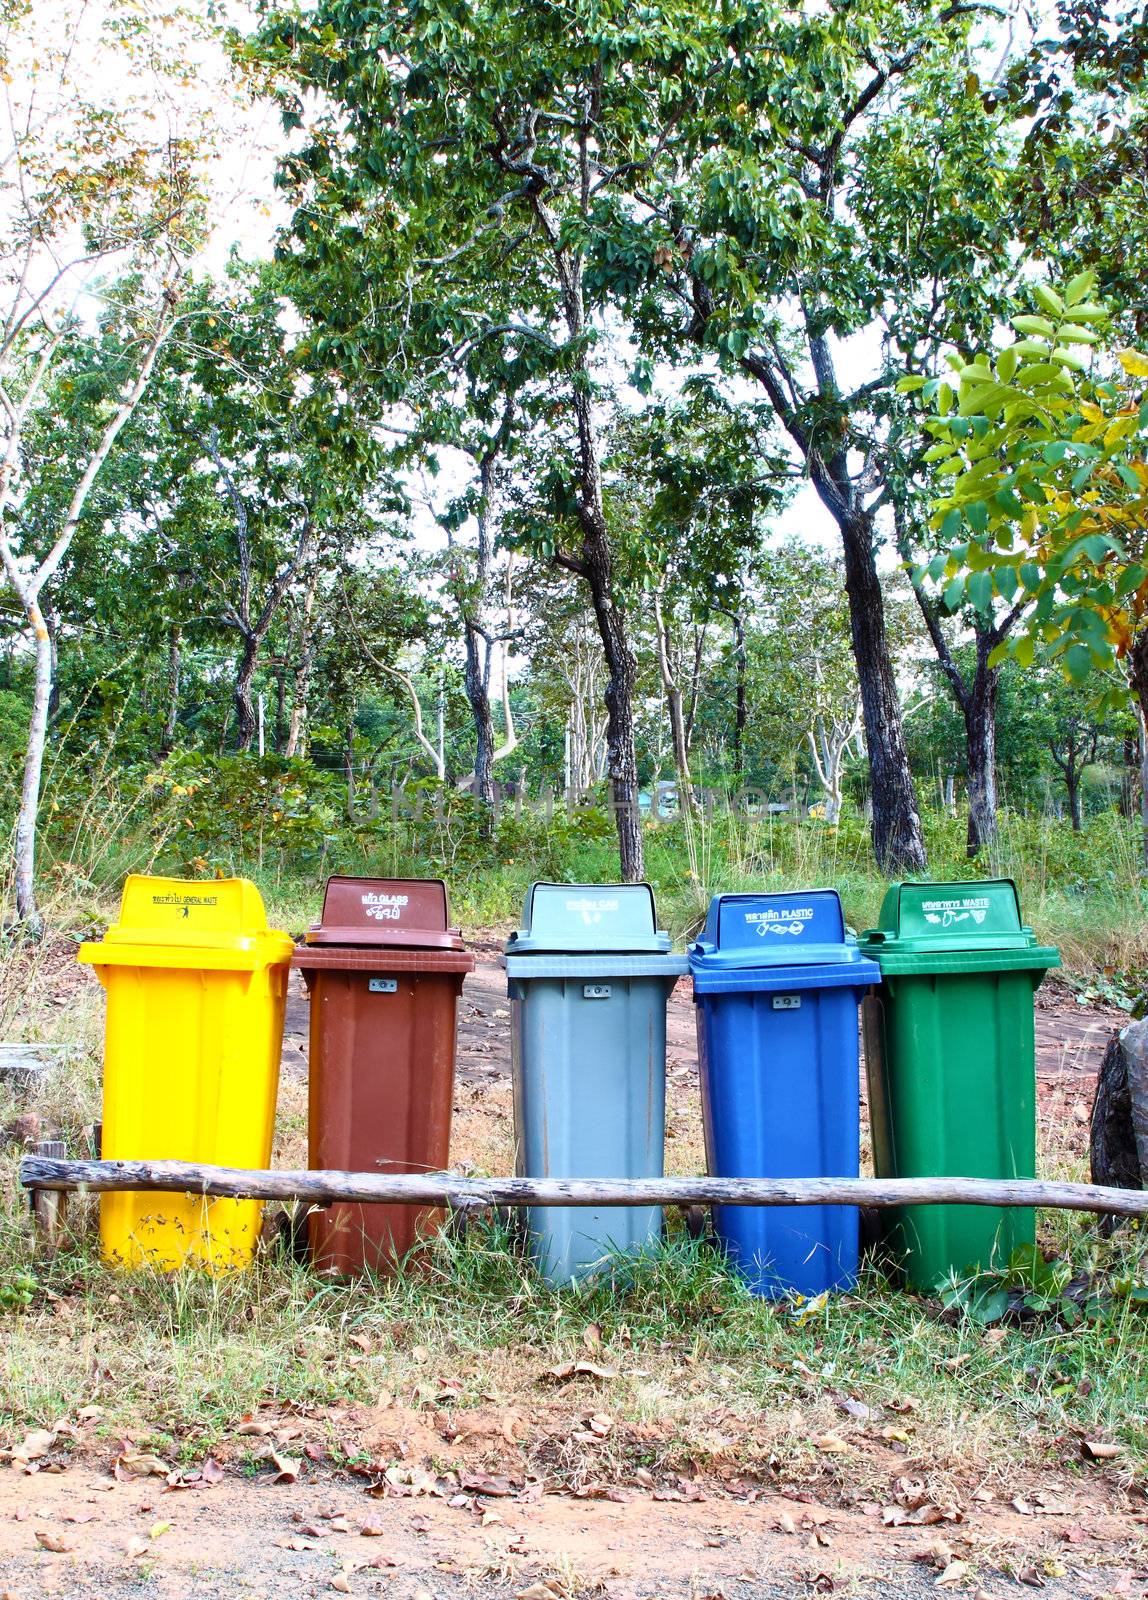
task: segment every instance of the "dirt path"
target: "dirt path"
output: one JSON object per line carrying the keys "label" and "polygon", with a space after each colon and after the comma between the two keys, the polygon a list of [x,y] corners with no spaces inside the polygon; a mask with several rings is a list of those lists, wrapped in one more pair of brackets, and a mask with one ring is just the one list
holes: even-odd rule
{"label": "dirt path", "polygon": [[463,1494],[458,1505],[427,1498],[373,1499],[345,1479],[313,1479],[287,1484],[229,1474],[211,1487],[170,1492],[158,1478],[121,1482],[89,1468],[73,1467],[61,1473],[0,1472],[0,1593],[10,1600],[85,1600],[130,1595],[142,1600],[270,1600],[281,1595],[386,1594],[396,1600],[450,1600],[464,1596],[551,1600],[594,1594],[610,1600],[768,1600],[819,1594],[868,1594],[902,1600],[957,1593],[997,1597],[1040,1589],[1051,1600],[1145,1594],[1145,1566],[1127,1542],[1128,1525],[1080,1494],[1039,1523],[1007,1509],[988,1508],[965,1524],[912,1529],[884,1529],[877,1504],[842,1513],[773,1494],[742,1503],[714,1499],[668,1505],[643,1497],[591,1502],[553,1495],[531,1501]]}

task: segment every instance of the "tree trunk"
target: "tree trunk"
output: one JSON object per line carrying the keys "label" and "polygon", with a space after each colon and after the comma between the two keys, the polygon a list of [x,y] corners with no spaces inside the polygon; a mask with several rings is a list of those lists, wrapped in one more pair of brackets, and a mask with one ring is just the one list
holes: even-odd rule
{"label": "tree trunk", "polygon": [[972,860],[982,848],[994,844],[997,832],[997,800],[995,754],[997,696],[999,669],[987,665],[991,644],[978,631],[976,667],[972,684],[962,707],[966,733],[968,795],[967,856]]}
{"label": "tree trunk", "polygon": [[685,720],[681,690],[675,683],[666,691],[678,796],[679,809],[683,814],[694,812],[692,777],[690,769]]}
{"label": "tree trunk", "polygon": [[692,815],[694,810],[692,780],[689,762],[689,749],[682,694],[671,656],[671,643],[660,591],[654,595],[654,611],[659,671],[666,699],[671,735],[679,807],[682,815]]}
{"label": "tree trunk", "polygon": [[345,727],[343,762],[347,794],[348,814],[352,819],[355,815],[356,797],[354,753],[354,742],[356,725],[355,712],[353,708],[348,715]]}
{"label": "tree trunk", "polygon": [[174,747],[177,728],[181,682],[181,628],[177,625],[172,627],[169,634],[167,706],[160,744],[161,759],[170,755]]}
{"label": "tree trunk", "polygon": [[900,706],[888,642],[881,585],[874,560],[872,520],[865,512],[838,519],[842,534],[852,645],[859,680],[871,781],[873,843],[879,865],[886,874],[927,871],[927,858],[913,781],[904,740]]}
{"label": "tree trunk", "polygon": [[472,794],[485,806],[493,805],[493,769],[494,731],[489,692],[489,647],[470,620],[465,618],[464,634],[465,646],[464,686],[471,712],[475,738]]}
{"label": "tree trunk", "polygon": [[36,939],[43,933],[43,924],[35,899],[35,862],[38,812],[52,685],[52,642],[39,604],[34,598],[28,609],[35,640],[35,669],[33,703],[24,765],[21,798],[16,830],[14,860],[15,894],[17,919],[27,933]]}
{"label": "tree trunk", "polygon": [[[1148,1097],[1145,1093],[1148,1061],[1148,1023],[1132,1022],[1124,1029],[1111,1035],[1099,1070],[1090,1122],[1090,1170],[1093,1183],[1135,1190],[1143,1189],[1144,1169],[1141,1158],[1148,1153]],[[1112,1221],[1105,1220],[1100,1231],[1111,1233]]]}
{"label": "tree trunk", "polygon": [[636,664],[627,640],[624,620],[620,612],[592,583],[593,600],[606,658],[608,680],[604,697],[607,710],[607,752],[612,804],[618,837],[621,878],[624,883],[641,882],[644,876],[644,856],[638,790],[635,735],[633,716],[633,693],[637,677]]}
{"label": "tree trunk", "polygon": [[51,685],[48,708],[48,726],[52,724],[58,716],[60,700],[60,688],[58,676],[59,648],[59,613],[48,604],[43,609],[44,622],[48,631],[51,655],[50,669],[51,673]]}
{"label": "tree trunk", "polygon": [[1131,820],[1135,814],[1136,791],[1139,778],[1141,759],[1138,738],[1130,733],[1123,739],[1123,757],[1119,805],[1120,813],[1124,818]]}
{"label": "tree trunk", "polygon": [[288,733],[288,722],[286,708],[286,689],[287,667],[286,657],[281,657],[275,661],[274,675],[276,690],[274,728],[273,734],[274,748],[277,754],[284,754]]}
{"label": "tree trunk", "polygon": [[704,650],[708,627],[708,622],[701,625],[694,624],[694,643],[693,658],[690,682],[689,708],[685,718],[685,747],[687,754],[692,754],[697,711],[700,695]]}
{"label": "tree trunk", "polygon": [[747,658],[744,617],[739,613],[730,613],[734,629],[734,652],[736,680],[734,740],[734,770],[736,778],[741,781],[744,771],[744,739],[747,723]]}
{"label": "tree trunk", "polygon": [[[560,286],[563,312],[570,343],[577,351],[570,368],[570,401],[578,435],[577,514],[582,536],[581,558],[561,562],[588,583],[606,661],[607,760],[618,839],[621,877],[626,882],[639,882],[645,875],[638,791],[636,751],[632,701],[637,674],[623,614],[614,599],[612,548],[604,511],[600,448],[593,406],[593,383],[585,344],[586,328],[581,254],[566,242],[564,226],[539,188],[531,192],[531,204],[553,256]],[[589,123],[580,130],[583,166],[588,164]],[[583,190],[583,213],[588,216],[589,192]]]}
{"label": "tree trunk", "polygon": [[291,710],[287,737],[283,753],[289,759],[302,753],[303,731],[306,718],[310,682],[316,652],[314,616],[314,603],[318,583],[319,569],[317,565],[311,575],[304,597],[300,622],[297,659],[295,668]]}
{"label": "tree trunk", "polygon": [[1082,818],[1080,796],[1080,776],[1071,758],[1063,769],[1069,807],[1072,832],[1082,831]]}
{"label": "tree trunk", "polygon": [[249,752],[257,730],[257,719],[254,707],[252,688],[260,640],[252,633],[243,634],[243,642],[234,685],[233,696],[237,727],[237,751]]}

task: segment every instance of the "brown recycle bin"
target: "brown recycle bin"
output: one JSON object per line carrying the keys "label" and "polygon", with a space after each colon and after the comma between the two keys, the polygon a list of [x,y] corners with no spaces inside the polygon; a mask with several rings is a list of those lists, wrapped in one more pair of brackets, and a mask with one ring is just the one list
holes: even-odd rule
{"label": "brown recycle bin", "polygon": [[[310,994],[309,1166],[318,1169],[400,1173],[442,1170],[447,1166],[453,1101],[457,1003],[464,976],[475,967],[474,955],[464,950],[459,930],[449,928],[446,887],[441,880],[391,880],[333,877],[327,883],[321,921],[312,927],[291,962],[302,971]],[[309,1214],[311,1253],[318,1267],[343,1274],[389,1269],[441,1222],[441,1211],[409,1205],[337,1203]]]}

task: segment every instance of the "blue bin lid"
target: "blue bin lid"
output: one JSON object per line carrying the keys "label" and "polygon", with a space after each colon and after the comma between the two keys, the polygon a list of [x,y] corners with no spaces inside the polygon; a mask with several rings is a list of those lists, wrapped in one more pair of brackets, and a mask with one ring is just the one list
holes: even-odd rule
{"label": "blue bin lid", "polygon": [[856,965],[864,960],[853,935],[846,931],[840,897],[834,888],[767,894],[721,894],[711,900],[704,931],[689,949],[691,970],[704,973],[763,968]]}
{"label": "blue bin lid", "polygon": [[525,900],[522,928],[510,936],[506,948],[507,955],[578,952],[610,953],[669,952],[672,942],[669,934],[657,927],[654,897],[650,884],[569,884],[538,882],[532,885]]}

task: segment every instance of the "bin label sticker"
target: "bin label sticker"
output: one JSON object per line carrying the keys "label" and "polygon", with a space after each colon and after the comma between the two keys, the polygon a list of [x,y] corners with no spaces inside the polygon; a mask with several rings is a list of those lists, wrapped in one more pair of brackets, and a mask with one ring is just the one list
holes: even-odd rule
{"label": "bin label sticker", "polygon": [[948,899],[922,900],[922,909],[927,923],[945,928],[970,920],[979,926],[984,922],[990,903],[987,896],[961,896]]}
{"label": "bin label sticker", "polygon": [[746,924],[753,927],[760,938],[769,935],[800,937],[803,933],[805,925],[813,919],[814,911],[811,906],[768,908],[757,911],[744,912]]}
{"label": "bin label sticker", "polygon": [[601,922],[603,913],[610,913],[619,911],[619,900],[615,897],[592,897],[585,896],[566,898],[565,909],[568,913],[580,914],[584,924],[588,926]]}
{"label": "bin label sticker", "polygon": [[397,921],[401,919],[403,909],[409,904],[409,896],[405,894],[381,894],[371,890],[361,896],[361,902],[368,918],[378,921]]}
{"label": "bin label sticker", "polygon": [[181,908],[181,918],[189,919],[191,907],[217,906],[218,902],[218,895],[206,895],[170,893],[166,894],[152,894],[151,899],[153,905]]}

